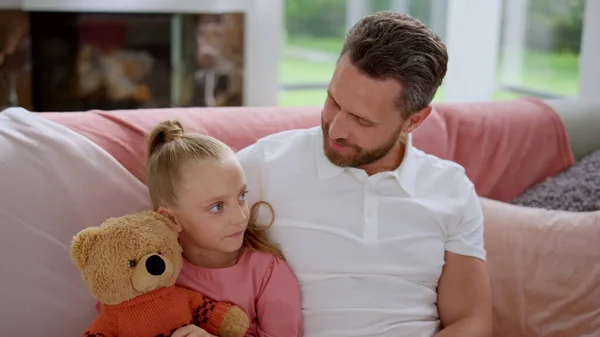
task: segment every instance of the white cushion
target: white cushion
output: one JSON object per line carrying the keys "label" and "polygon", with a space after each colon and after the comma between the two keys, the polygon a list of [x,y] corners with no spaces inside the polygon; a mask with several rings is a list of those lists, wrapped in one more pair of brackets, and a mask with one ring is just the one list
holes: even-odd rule
{"label": "white cushion", "polygon": [[11,108],[0,113],[0,254],[0,284],[3,296],[0,302],[0,324],[3,336],[79,336],[95,316],[94,301],[69,255],[69,245],[74,234],[85,227],[98,225],[108,217],[117,216],[151,207],[146,187],[106,152],[86,138],[64,127],[49,121],[34,113],[18,108]]}

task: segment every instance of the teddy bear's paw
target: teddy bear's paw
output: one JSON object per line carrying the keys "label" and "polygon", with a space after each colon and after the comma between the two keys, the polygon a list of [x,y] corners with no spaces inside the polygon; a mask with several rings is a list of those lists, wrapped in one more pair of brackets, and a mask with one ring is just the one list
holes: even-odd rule
{"label": "teddy bear's paw", "polygon": [[193,322],[210,333],[223,337],[244,337],[249,327],[249,319],[246,313],[237,306],[227,302],[223,302],[215,301],[205,296],[201,296],[200,304],[196,306],[193,312]]}
{"label": "teddy bear's paw", "polygon": [[225,316],[221,327],[219,331],[220,336],[225,337],[236,337],[245,336],[246,333],[249,327],[249,320],[247,315],[242,309],[237,306],[232,306]]}

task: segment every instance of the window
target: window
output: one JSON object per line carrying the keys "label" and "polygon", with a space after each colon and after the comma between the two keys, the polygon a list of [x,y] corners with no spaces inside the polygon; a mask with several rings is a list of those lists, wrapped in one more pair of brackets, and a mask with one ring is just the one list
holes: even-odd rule
{"label": "window", "polygon": [[561,97],[566,96],[573,97],[579,94],[579,59],[582,37],[583,19],[585,8],[585,0],[504,0],[504,6],[499,61],[497,71],[497,88],[495,94],[495,99],[509,99],[521,96],[535,96],[543,98]]}
{"label": "window", "polygon": [[[285,0],[285,33],[281,52],[279,106],[314,106],[321,105],[325,98],[327,86],[332,74],[343,43],[343,39],[347,30],[363,16],[381,10],[388,9],[410,14],[429,26],[443,38],[445,31],[445,23],[447,8],[447,0]],[[443,94],[443,89],[438,92],[435,100],[440,100]]]}

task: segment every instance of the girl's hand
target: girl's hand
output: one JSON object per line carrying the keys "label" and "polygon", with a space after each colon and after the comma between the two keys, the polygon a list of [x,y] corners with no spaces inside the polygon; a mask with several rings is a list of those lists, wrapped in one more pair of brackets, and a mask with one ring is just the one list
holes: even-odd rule
{"label": "girl's hand", "polygon": [[171,336],[172,337],[217,337],[215,336],[210,334],[203,329],[195,325],[191,324],[181,328],[175,331]]}

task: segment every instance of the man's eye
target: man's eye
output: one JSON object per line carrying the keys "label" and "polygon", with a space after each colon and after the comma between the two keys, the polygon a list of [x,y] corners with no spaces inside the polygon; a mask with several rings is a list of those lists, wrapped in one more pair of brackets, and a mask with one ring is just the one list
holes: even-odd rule
{"label": "man's eye", "polygon": [[223,210],[223,206],[224,207],[223,203],[219,203],[217,204],[216,204],[212,207],[211,207],[210,211],[216,213],[217,213]]}
{"label": "man's eye", "polygon": [[358,118],[358,123],[362,126],[370,126],[373,124],[361,118]]}
{"label": "man's eye", "polygon": [[334,106],[334,107],[339,108],[339,106],[331,97],[327,97],[327,101]]}

